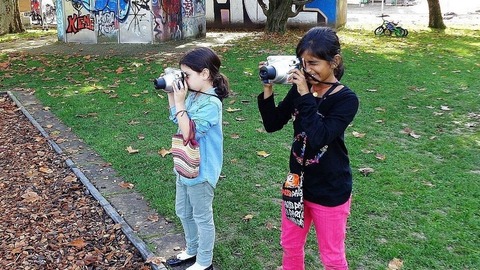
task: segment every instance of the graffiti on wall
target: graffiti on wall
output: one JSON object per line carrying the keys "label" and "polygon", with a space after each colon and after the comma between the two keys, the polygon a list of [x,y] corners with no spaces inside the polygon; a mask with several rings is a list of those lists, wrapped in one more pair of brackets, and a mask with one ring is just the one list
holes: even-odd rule
{"label": "graffiti on wall", "polygon": [[181,29],[180,27],[181,23],[181,5],[180,0],[152,0],[152,8],[154,16],[154,34],[156,39],[161,41],[170,40],[177,40],[182,38]]}
{"label": "graffiti on wall", "polygon": [[[57,31],[58,39],[62,41],[66,41],[65,36],[66,31],[64,25],[63,19],[58,19],[60,20],[56,20],[57,24]],[[56,18],[64,18],[64,14],[63,1],[61,0],[56,0]]]}
{"label": "graffiti on wall", "polygon": [[182,7],[183,12],[182,17],[183,21],[182,26],[182,32],[186,35],[192,37],[196,37],[198,38],[206,35],[206,23],[205,0],[183,0],[182,5],[183,3],[183,9]]}
{"label": "graffiti on wall", "polygon": [[60,0],[63,5],[62,13],[65,23],[65,41],[72,42],[96,43],[101,42],[140,43],[147,43],[157,41],[175,40],[202,35],[206,34],[205,0],[80,0]]}
{"label": "graffiti on wall", "polygon": [[[258,0],[207,0],[206,6],[207,10],[206,18],[209,24],[217,26],[241,25],[245,26],[252,25],[264,24],[267,19],[257,1]],[[303,11],[299,13],[296,17],[288,19],[290,24],[328,24],[336,21],[337,0],[315,0],[305,6]],[[338,0],[340,3],[342,0]]]}
{"label": "graffiti on wall", "polygon": [[126,18],[121,18],[117,16],[117,8],[118,4],[116,0],[96,0],[94,9],[92,13],[93,13],[95,17],[97,36],[98,37],[112,38],[116,38],[118,34],[119,27],[118,22],[123,20]]}
{"label": "graffiti on wall", "polygon": [[29,15],[31,19],[31,23],[35,25],[41,25],[47,27],[50,25],[56,24],[56,17],[57,19],[56,10],[56,3],[51,0],[30,0],[30,13]]}

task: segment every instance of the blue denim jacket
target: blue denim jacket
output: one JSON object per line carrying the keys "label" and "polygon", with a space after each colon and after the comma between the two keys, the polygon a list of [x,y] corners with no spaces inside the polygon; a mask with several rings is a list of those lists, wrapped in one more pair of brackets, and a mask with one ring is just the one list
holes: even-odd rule
{"label": "blue denim jacket", "polygon": [[[221,172],[223,161],[223,142],[222,119],[222,102],[215,95],[215,88],[212,88],[206,92],[212,95],[190,92],[185,101],[186,108],[189,118],[195,122],[196,129],[196,133],[195,137],[200,146],[200,167],[199,176],[193,179],[188,179],[181,176],[174,170],[177,177],[184,185],[192,186],[207,181],[215,188]],[[178,124],[176,117],[175,119],[176,108],[171,106],[169,119]]]}

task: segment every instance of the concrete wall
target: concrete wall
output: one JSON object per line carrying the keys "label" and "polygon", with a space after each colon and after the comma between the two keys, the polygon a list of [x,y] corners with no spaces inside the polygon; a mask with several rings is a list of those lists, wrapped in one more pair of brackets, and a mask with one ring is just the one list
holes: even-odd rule
{"label": "concrete wall", "polygon": [[66,42],[89,43],[108,43],[112,42],[125,43],[158,43],[169,40],[176,40],[194,37],[201,37],[206,36],[205,0],[77,0],[56,0],[58,39]]}

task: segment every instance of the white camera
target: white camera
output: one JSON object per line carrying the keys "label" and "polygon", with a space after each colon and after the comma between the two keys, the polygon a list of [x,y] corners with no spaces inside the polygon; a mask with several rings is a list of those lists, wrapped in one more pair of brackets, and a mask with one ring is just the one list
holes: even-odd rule
{"label": "white camera", "polygon": [[183,83],[184,82],[185,74],[180,69],[167,67],[164,71],[164,75],[158,78],[153,81],[155,89],[162,89],[166,92],[168,93],[173,92],[173,83],[177,83],[177,85],[180,89],[181,87],[182,86],[178,84],[179,82]]}
{"label": "white camera", "polygon": [[288,84],[287,80],[289,75],[288,72],[293,69],[297,68],[301,68],[301,62],[296,56],[290,55],[281,55],[279,56],[268,56],[267,59],[266,65],[261,67],[259,71],[259,75],[264,83],[283,84]]}

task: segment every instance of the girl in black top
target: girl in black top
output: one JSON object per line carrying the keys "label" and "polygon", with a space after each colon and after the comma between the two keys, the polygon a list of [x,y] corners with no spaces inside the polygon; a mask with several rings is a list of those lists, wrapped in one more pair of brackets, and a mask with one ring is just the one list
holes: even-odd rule
{"label": "girl in black top", "polygon": [[[263,93],[258,96],[258,106],[267,132],[273,132],[282,129],[292,118],[294,131],[289,164],[290,173],[284,186],[283,196],[293,194],[296,187],[301,196],[300,200],[303,206],[292,209],[288,198],[282,203],[282,223],[281,242],[283,250],[283,269],[304,269],[304,246],[310,225],[314,224],[318,241],[320,257],[325,269],[348,269],[345,253],[345,242],[347,218],[349,214],[352,188],[352,175],[343,134],[357,112],[359,104],[357,96],[346,86],[339,82],[344,70],[338,37],[332,29],[325,27],[314,27],[305,34],[297,45],[296,54],[302,64],[302,68],[290,70],[288,81],[294,85],[277,107],[274,100],[272,84],[264,83]],[[266,64],[261,61],[260,66]]]}

